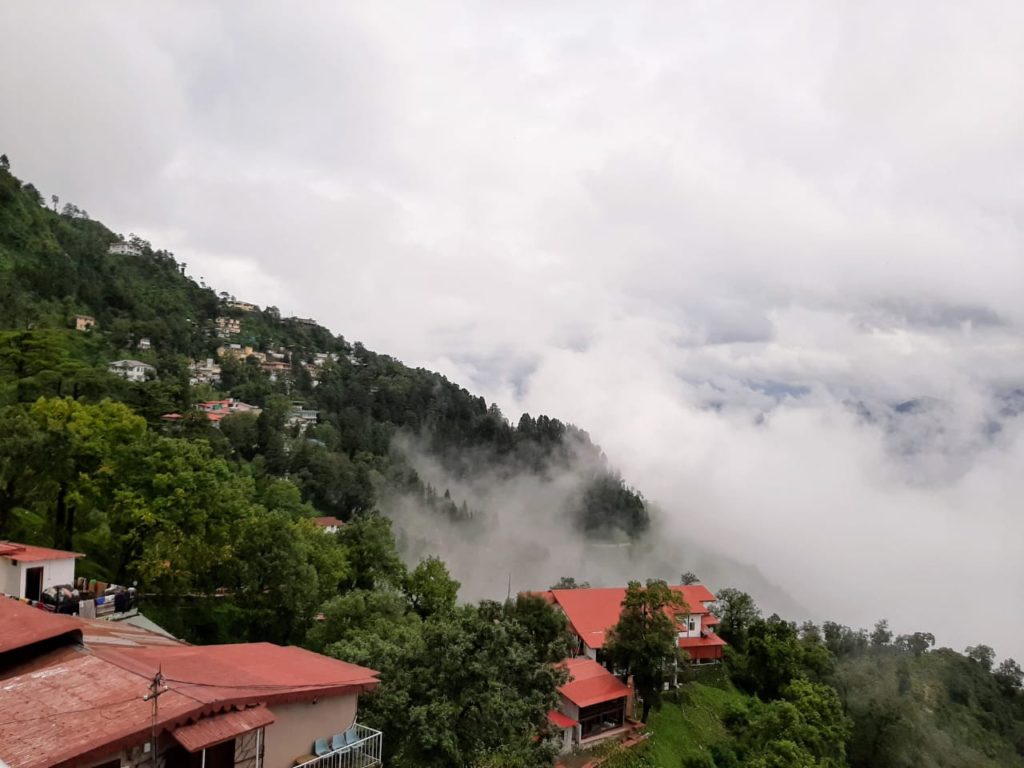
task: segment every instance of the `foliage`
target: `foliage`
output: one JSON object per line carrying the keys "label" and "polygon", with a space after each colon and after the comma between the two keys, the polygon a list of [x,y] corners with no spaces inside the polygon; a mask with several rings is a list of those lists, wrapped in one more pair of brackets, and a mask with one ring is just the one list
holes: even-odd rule
{"label": "foliage", "polygon": [[712,611],[720,620],[718,634],[729,643],[736,652],[744,652],[747,634],[750,625],[760,617],[760,611],[750,595],[734,588],[722,588],[716,595],[717,600],[712,606]]}
{"label": "foliage", "polygon": [[766,619],[756,618],[746,630],[745,653],[731,655],[733,679],[739,687],[764,699],[775,699],[780,697],[785,689],[795,680],[802,678],[820,680],[827,676],[832,662],[830,654],[821,641],[809,636],[801,637],[793,623],[787,622],[774,615]]}
{"label": "foliage", "polygon": [[645,587],[635,581],[628,584],[623,601],[620,620],[607,634],[604,651],[613,668],[632,675],[637,692],[643,699],[643,718],[645,723],[652,707],[660,704],[662,686],[678,660],[676,614],[686,614],[689,608],[679,593],[672,590],[663,580],[649,580]]}
{"label": "foliage", "polygon": [[405,578],[404,591],[413,610],[423,618],[451,613],[455,607],[458,590],[460,585],[458,581],[452,579],[443,561],[436,557],[428,557],[419,563]]}
{"label": "foliage", "polygon": [[562,589],[586,589],[590,588],[590,583],[585,581],[577,582],[575,578],[570,576],[562,576],[557,583],[551,586],[551,590]]}
{"label": "foliage", "polygon": [[379,690],[365,701],[361,711],[365,721],[389,733],[387,763],[394,766],[549,765],[552,754],[550,744],[533,739],[546,720],[546,712],[556,704],[555,687],[564,679],[559,671],[537,655],[537,645],[527,629],[510,614],[486,612],[475,606],[462,606],[421,619],[401,593],[378,589],[374,591],[359,590],[334,599],[324,609],[324,620],[311,630],[310,644],[346,660],[366,664],[381,671],[383,681]]}

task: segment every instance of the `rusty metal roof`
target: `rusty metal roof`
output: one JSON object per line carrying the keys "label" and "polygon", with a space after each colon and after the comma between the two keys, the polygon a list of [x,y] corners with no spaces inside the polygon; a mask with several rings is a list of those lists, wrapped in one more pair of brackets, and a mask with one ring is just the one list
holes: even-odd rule
{"label": "rusty metal roof", "polygon": [[194,723],[179,727],[172,732],[175,739],[190,752],[197,752],[274,722],[274,716],[265,705],[256,705],[242,709],[231,711],[202,718]]}
{"label": "rusty metal roof", "polygon": [[[94,635],[92,640],[45,656],[46,664],[29,664],[22,673],[6,677],[0,689],[0,762],[14,768],[53,768],[82,764],[145,741],[150,735],[152,706],[143,699],[158,668],[163,670],[167,691],[160,696],[158,731],[175,731],[215,714],[257,705],[310,699],[320,696],[351,695],[377,687],[377,672],[297,648],[264,643],[198,647],[183,645],[147,645],[130,638],[130,644],[110,643],[111,636]],[[9,601],[18,611],[61,622],[61,626],[84,627],[87,634],[95,631],[93,623],[49,614]],[[0,639],[20,630],[20,623],[0,620]],[[205,730],[241,726],[233,717],[220,725],[204,725]],[[200,729],[195,743],[202,742],[204,730]]]}
{"label": "rusty metal roof", "polygon": [[6,541],[1,541],[0,546],[0,557],[16,560],[20,562],[31,562],[79,558],[85,556],[80,553]]}
{"label": "rusty metal roof", "polygon": [[0,596],[0,654],[26,647],[54,638],[66,635],[70,643],[81,638],[81,625],[72,618],[33,607],[16,599]]}

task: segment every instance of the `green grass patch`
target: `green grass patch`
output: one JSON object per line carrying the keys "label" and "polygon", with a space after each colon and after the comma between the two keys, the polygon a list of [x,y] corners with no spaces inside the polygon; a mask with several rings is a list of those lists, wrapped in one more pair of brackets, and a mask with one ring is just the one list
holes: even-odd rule
{"label": "green grass patch", "polygon": [[647,754],[657,768],[679,768],[684,758],[706,754],[711,744],[729,739],[722,719],[730,707],[741,705],[749,698],[724,680],[710,680],[703,682],[692,682],[681,687],[676,695],[667,695],[661,710],[651,714],[648,725],[652,735],[645,750]]}

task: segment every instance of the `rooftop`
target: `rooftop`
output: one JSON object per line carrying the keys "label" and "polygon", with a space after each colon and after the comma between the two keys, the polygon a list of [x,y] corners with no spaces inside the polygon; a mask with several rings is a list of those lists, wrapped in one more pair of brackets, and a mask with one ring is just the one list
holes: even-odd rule
{"label": "rooftop", "polygon": [[[167,691],[160,696],[158,731],[173,733],[187,748],[229,732],[233,735],[272,716],[266,705],[372,690],[378,683],[375,671],[300,649],[265,643],[191,647],[144,629],[45,613],[14,600],[0,600],[0,652],[14,650],[16,658],[0,657],[4,682],[0,690],[0,763],[15,768],[39,768],[85,764],[146,740],[150,735],[152,708],[144,699],[155,673],[162,668]],[[63,638],[61,647],[38,646],[36,658],[25,660],[32,644]]]}
{"label": "rooftop", "polygon": [[[604,646],[606,632],[618,623],[626,590],[623,586],[611,588],[563,589],[549,590],[552,599],[565,613],[576,634],[591,648],[600,648]],[[708,588],[702,585],[675,585],[670,588],[686,601],[690,615],[701,615],[710,613],[704,603],[714,601],[715,597]]]}
{"label": "rooftop", "polygon": [[67,616],[55,614],[34,608],[18,600],[0,596],[0,655],[31,646],[58,637],[66,636],[70,639],[80,639],[82,635],[82,624]]}
{"label": "rooftop", "polygon": [[23,562],[32,562],[85,557],[79,553],[7,541],[0,541],[0,557]]}
{"label": "rooftop", "polygon": [[565,659],[562,664],[569,672],[570,680],[558,689],[563,696],[580,708],[624,697],[630,695],[630,689],[615,676],[594,660],[584,657]]}

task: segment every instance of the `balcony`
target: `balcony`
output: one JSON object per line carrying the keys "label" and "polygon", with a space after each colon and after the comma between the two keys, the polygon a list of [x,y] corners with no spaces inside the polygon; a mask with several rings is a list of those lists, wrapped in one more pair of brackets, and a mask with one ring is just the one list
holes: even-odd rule
{"label": "balcony", "polygon": [[[370,768],[382,765],[382,732],[356,723],[346,732],[333,740],[328,739],[326,745],[330,750],[304,762],[296,763],[294,768]],[[339,740],[347,743],[338,744]]]}

